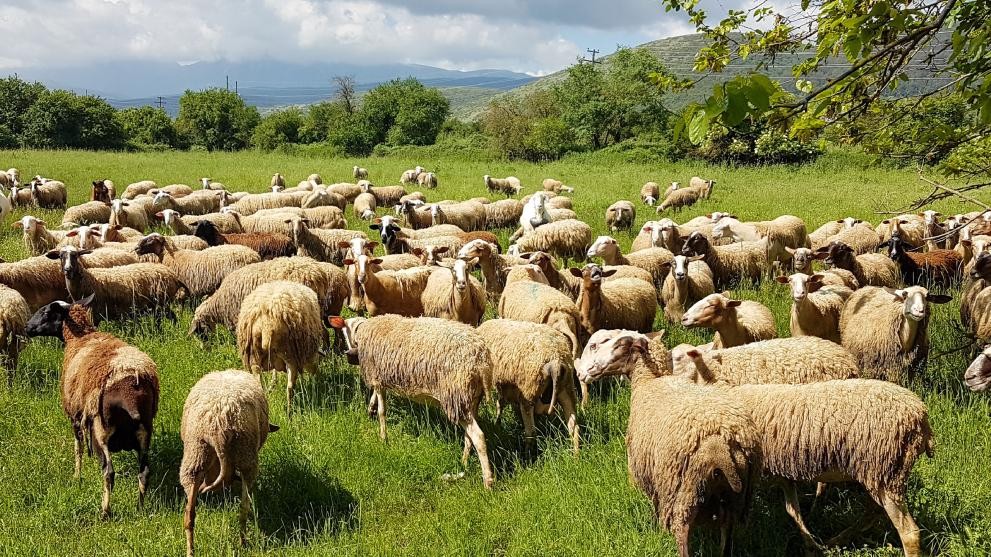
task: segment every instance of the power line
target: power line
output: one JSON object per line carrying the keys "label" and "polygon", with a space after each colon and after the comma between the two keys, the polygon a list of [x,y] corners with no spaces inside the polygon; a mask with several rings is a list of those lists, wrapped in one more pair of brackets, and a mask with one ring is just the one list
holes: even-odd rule
{"label": "power line", "polygon": [[594,66],[596,64],[600,64],[603,62],[600,60],[596,60],[596,55],[601,52],[597,49],[586,49],[587,52],[591,54],[591,58],[584,58],[584,57],[580,59],[580,63],[586,62],[590,63]]}
{"label": "power line", "polygon": [[165,98],[162,96],[158,96],[157,99],[158,99],[156,103],[160,109],[164,110],[164,107],[166,103]]}

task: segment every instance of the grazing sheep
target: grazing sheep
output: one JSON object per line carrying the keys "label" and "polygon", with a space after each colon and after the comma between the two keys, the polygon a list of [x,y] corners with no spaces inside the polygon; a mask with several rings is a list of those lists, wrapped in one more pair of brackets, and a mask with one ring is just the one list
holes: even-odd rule
{"label": "grazing sheep", "polygon": [[344,197],[347,202],[352,202],[359,194],[363,192],[362,188],[356,184],[348,183],[338,183],[327,186],[326,189],[329,193],[333,193]]}
{"label": "grazing sheep", "polygon": [[712,189],[716,183],[716,180],[709,179],[705,179],[695,176],[690,179],[689,188],[698,190],[704,200],[710,197]]}
{"label": "grazing sheep", "polygon": [[434,226],[446,224],[455,225],[465,231],[484,230],[486,222],[486,212],[483,204],[475,202],[465,202],[461,203],[444,205],[436,204],[430,206],[431,219]]}
{"label": "grazing sheep", "polygon": [[40,255],[54,248],[65,239],[67,233],[60,231],[49,231],[46,227],[46,222],[29,215],[25,215],[18,221],[12,224],[12,228],[19,228],[23,230],[23,243],[27,251],[32,255]]}
{"label": "grazing sheep", "polygon": [[187,289],[190,296],[202,296],[212,294],[220,285],[225,277],[236,270],[262,260],[257,252],[245,246],[235,245],[225,245],[207,248],[201,251],[176,248],[170,239],[157,233],[152,233],[138,242],[135,251],[138,255],[152,254],[157,257],[158,261],[173,271],[178,279]]}
{"label": "grazing sheep", "polygon": [[682,255],[676,255],[669,266],[670,270],[663,282],[660,294],[666,320],[673,322],[680,322],[687,308],[691,307],[699,301],[715,292],[712,273],[708,266],[701,260],[701,256],[689,257]]}
{"label": "grazing sheep", "polygon": [[622,229],[628,231],[632,229],[636,219],[636,209],[632,202],[623,200],[612,203],[607,209],[605,215],[605,222],[607,227],[614,233]]}
{"label": "grazing sheep", "polygon": [[757,431],[743,402],[718,390],[695,385],[682,377],[666,377],[671,371],[663,344],[635,332],[601,330],[592,335],[588,346],[576,366],[580,378],[585,384],[606,375],[628,375],[631,381],[630,412],[626,440],[630,480],[650,499],[658,522],[674,534],[680,557],[690,556],[689,542],[693,525],[710,521],[721,529],[722,555],[732,555],[732,530],[736,522],[745,518],[761,472],[761,459]]}
{"label": "grazing sheep", "polygon": [[410,169],[403,172],[400,178],[400,184],[406,185],[407,184],[412,184],[416,183],[417,178],[425,169],[421,166],[417,166],[413,169]]}
{"label": "grazing sheep", "polygon": [[422,186],[427,188],[434,189],[438,187],[438,180],[436,174],[433,172],[425,172],[418,175],[416,180],[418,185]]}
{"label": "grazing sheep", "polygon": [[793,337],[808,336],[818,337],[838,343],[840,342],[839,319],[843,307],[854,291],[844,286],[824,286],[823,281],[824,275],[820,274],[809,275],[802,273],[796,273],[787,277],[781,276],[776,279],[779,283],[789,284],[793,301],[790,316],[790,330]]}
{"label": "grazing sheep", "polygon": [[563,191],[569,193],[574,192],[574,188],[568,186],[558,180],[550,178],[545,178],[542,182],[543,190],[552,192],[559,194]]}
{"label": "grazing sheep", "polygon": [[348,296],[347,278],[343,270],[331,264],[318,262],[306,257],[288,257],[252,264],[231,273],[223,281],[215,293],[207,298],[196,308],[189,332],[203,338],[218,325],[222,325],[233,331],[236,325],[242,302],[256,287],[267,282],[282,280],[295,281],[308,287],[317,293],[322,315],[339,314]]}
{"label": "grazing sheep", "polygon": [[647,182],[641,187],[640,194],[642,202],[647,205],[653,207],[658,200],[660,193],[659,185],[655,182]]}
{"label": "grazing sheep", "polygon": [[366,183],[362,185],[362,190],[366,193],[371,193],[375,198],[377,205],[386,207],[395,205],[407,192],[403,186],[372,187],[370,183]]}
{"label": "grazing sheep", "polygon": [[520,200],[514,199],[507,199],[497,201],[484,205],[485,215],[485,229],[507,228],[512,226],[519,222],[523,213],[524,205]]}
{"label": "grazing sheep", "polygon": [[755,283],[759,282],[767,268],[768,239],[764,239],[754,242],[742,242],[726,246],[713,246],[707,238],[697,231],[692,233],[685,241],[681,254],[688,256],[701,255],[712,271],[717,288],[724,288],[733,284],[747,280]]}
{"label": "grazing sheep", "polygon": [[570,298],[549,285],[530,281],[507,282],[498,305],[498,317],[503,318],[545,324],[554,328],[567,337],[574,357],[579,357],[582,348],[581,337],[585,335],[581,314],[575,302]]}
{"label": "grazing sheep", "polygon": [[354,201],[353,208],[353,212],[356,217],[365,220],[373,220],[376,216],[377,201],[374,195],[366,192],[359,195]]}
{"label": "grazing sheep", "polygon": [[219,182],[214,182],[212,178],[206,177],[202,177],[200,180],[202,190],[213,190],[217,191],[226,189],[225,185]]}
{"label": "grazing sheep", "polygon": [[543,251],[563,259],[573,259],[577,261],[584,259],[588,247],[592,240],[591,226],[575,218],[547,223],[541,226],[519,238],[514,245],[518,253],[538,251]]}
{"label": "grazing sheep", "polygon": [[221,234],[212,221],[197,221],[194,227],[194,235],[204,240],[211,246],[216,246],[228,244],[237,244],[246,246],[254,250],[265,260],[281,257],[290,257],[296,254],[296,247],[288,236],[284,234],[245,233],[231,234]]}
{"label": "grazing sheep", "polygon": [[469,273],[478,260],[455,259],[450,267],[442,266],[433,270],[430,274],[422,292],[423,315],[458,321],[476,327],[484,316],[486,305],[486,294],[482,284]]}
{"label": "grazing sheep", "polygon": [[656,291],[650,282],[637,279],[621,279],[604,282],[603,279],[615,274],[614,270],[603,271],[597,264],[587,264],[583,269],[571,268],[570,273],[581,280],[581,289],[577,303],[582,319],[582,324],[588,332],[592,333],[602,328],[635,330],[641,332],[651,332],[657,310]]}
{"label": "grazing sheep", "polygon": [[451,422],[465,428],[465,449],[462,461],[466,465],[470,447],[474,447],[481,463],[483,482],[486,488],[491,488],[494,478],[489,464],[484,434],[477,421],[478,407],[482,399],[492,389],[492,362],[484,340],[475,330],[465,324],[430,317],[410,318],[389,315],[371,318],[354,318],[345,322],[339,317],[331,318],[331,326],[343,331],[350,355],[357,358],[363,382],[372,389],[377,406],[381,439],[386,441],[386,391],[393,391],[405,397],[437,404]]}
{"label": "grazing sheep", "polygon": [[354,180],[368,179],[369,174],[367,169],[359,166],[355,165],[352,172]]}
{"label": "grazing sheep", "polygon": [[0,284],[0,363],[6,371],[8,390],[12,389],[14,374],[17,367],[19,353],[22,347],[21,338],[25,336],[26,327],[31,314],[30,308],[22,295],[13,288]]}
{"label": "grazing sheep", "polygon": [[73,228],[86,225],[104,223],[109,221],[111,214],[111,209],[110,205],[96,201],[92,201],[83,204],[70,207],[64,212],[61,227],[64,228]]}
{"label": "grazing sheep", "polygon": [[109,204],[116,196],[114,185],[112,181],[108,179],[92,181],[91,201],[98,201]]}
{"label": "grazing sheep", "polygon": [[200,493],[212,491],[232,482],[236,475],[241,481],[241,496],[239,520],[239,529],[242,546],[244,545],[247,518],[252,508],[252,489],[258,473],[258,454],[269,434],[280,429],[269,423],[269,407],[265,393],[257,377],[243,371],[228,370],[209,373],[197,381],[188,394],[183,409],[180,434],[183,444],[183,454],[178,478],[187,496],[183,523],[186,539],[187,557],[194,556],[194,535],[197,499]]}
{"label": "grazing sheep", "polygon": [[898,265],[887,257],[881,254],[871,253],[856,255],[853,249],[841,242],[834,241],[829,246],[819,249],[816,253],[816,258],[824,260],[826,264],[850,271],[861,286],[874,286],[894,288],[900,284],[900,274]]}
{"label": "grazing sheep", "polygon": [[316,374],[320,349],[329,344],[327,331],[322,323],[320,307],[316,293],[307,286],[292,281],[274,281],[259,285],[244,299],[239,312],[236,332],[239,355],[246,370],[261,372],[267,370],[287,372],[287,415],[291,414],[293,393],[298,375],[304,372]]}
{"label": "grazing sheep", "polygon": [[119,199],[115,199],[110,206],[110,214],[107,222],[112,225],[118,225],[135,229],[143,232],[147,230],[148,226],[148,219],[146,211],[141,207],[130,202]]}
{"label": "grazing sheep", "polygon": [[31,317],[25,330],[29,336],[54,336],[64,341],[65,347],[60,387],[62,408],[72,424],[74,434],[75,478],[80,479],[84,444],[100,458],[103,475],[103,494],[101,508],[104,518],[110,515],[110,499],[115,481],[115,473],[111,457],[114,452],[134,450],[138,457],[138,507],[143,507],[149,473],[149,451],[159,400],[159,382],[156,365],[147,354],[107,333],[97,331],[90,314],[93,294],[73,304],[59,301],[48,304]]}
{"label": "grazing sheep", "polygon": [[142,263],[106,268],[89,268],[83,256],[90,254],[92,250],[81,250],[72,246],[65,246],[58,250],[49,251],[45,256],[50,259],[59,260],[68,292],[73,300],[80,300],[87,296],[95,294],[95,300],[89,304],[97,318],[115,318],[145,309],[166,308],[169,302],[175,300],[180,289],[188,291],[180,282],[174,272],[164,265],[153,263]]}
{"label": "grazing sheep", "polygon": [[656,212],[660,213],[669,209],[674,209],[678,210],[695,204],[702,197],[700,191],[692,188],[682,188],[675,190],[668,194],[662,202],[658,206]]}
{"label": "grazing sheep", "polygon": [[906,250],[906,245],[899,234],[893,234],[888,242],[889,257],[899,265],[903,283],[910,285],[939,286],[946,287],[959,282],[963,265],[961,256],[955,250],[941,249],[935,249],[922,253],[910,252]]}
{"label": "grazing sheep", "polygon": [[487,189],[492,193],[501,193],[508,197],[518,195],[522,189],[522,185],[518,177],[510,176],[504,179],[494,178],[488,175],[484,175],[483,181]]}
{"label": "grazing sheep", "polygon": [[53,209],[59,208],[62,209],[66,208],[67,202],[67,192],[65,184],[59,181],[50,181],[42,182],[38,180],[33,180],[30,185],[31,195],[35,204],[40,208]]}
{"label": "grazing sheep", "polygon": [[153,181],[149,180],[145,180],[129,184],[125,189],[123,193],[121,193],[120,198],[125,199],[133,199],[140,195],[145,194],[152,190],[157,188],[157,184]]}
{"label": "grazing sheep", "polygon": [[898,290],[893,290],[874,287],[863,287],[852,294],[841,312],[840,327],[842,344],[857,357],[863,376],[900,383],[911,376],[916,369],[922,369],[928,357],[929,343],[928,331],[930,303],[942,304],[950,301],[951,296],[931,294],[923,287],[913,286]]}
{"label": "grazing sheep", "polygon": [[738,346],[758,341],[772,339],[777,337],[773,313],[765,306],[757,302],[746,300],[732,300],[724,294],[716,293],[707,296],[696,303],[685,312],[681,320],[682,325],[686,327],[703,327],[716,331],[712,346],[716,349]]}
{"label": "grazing sheep", "polygon": [[[560,403],[571,440],[573,452],[577,454],[579,450],[579,433],[576,412],[578,402],[574,381],[574,360],[567,339],[556,330],[546,325],[505,319],[491,319],[481,324],[476,331],[485,339],[493,364],[493,383],[499,394],[498,403],[507,402],[515,405],[524,427],[524,434],[527,445],[532,447],[535,433],[534,414],[552,414],[556,403]],[[527,345],[521,350],[520,343],[524,338]]]}

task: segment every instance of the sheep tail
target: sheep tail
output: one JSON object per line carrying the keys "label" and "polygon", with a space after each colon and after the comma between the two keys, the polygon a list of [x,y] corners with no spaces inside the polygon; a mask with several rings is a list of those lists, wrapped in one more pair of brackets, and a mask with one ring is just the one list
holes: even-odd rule
{"label": "sheep tail", "polygon": [[226,479],[231,473],[228,460],[226,453],[226,446],[225,448],[222,443],[220,445],[211,447],[215,450],[219,461],[220,469],[217,477],[213,482],[202,489],[202,492],[209,492],[221,486]]}
{"label": "sheep tail", "polygon": [[578,358],[581,354],[581,348],[577,337],[573,331],[565,324],[558,320],[552,326],[560,332],[568,339],[572,347],[573,357]]}
{"label": "sheep tail", "polygon": [[552,387],[551,399],[546,413],[549,415],[552,414],[555,405],[558,386],[558,381],[562,371],[560,360],[555,360],[544,365],[544,372],[549,374],[551,379],[551,389]]}

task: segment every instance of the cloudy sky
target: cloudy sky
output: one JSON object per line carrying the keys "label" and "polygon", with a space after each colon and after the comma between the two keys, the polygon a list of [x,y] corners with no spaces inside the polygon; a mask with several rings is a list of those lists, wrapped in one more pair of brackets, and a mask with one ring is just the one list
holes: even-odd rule
{"label": "cloudy sky", "polygon": [[[571,64],[589,46],[611,53],[618,45],[635,45],[649,40],[692,32],[683,14],[665,13],[656,0],[4,0],[0,4],[0,28],[26,30],[0,41],[0,73],[24,68],[59,67],[114,60],[197,61],[272,59],[299,62],[334,61],[367,64],[404,62],[458,69],[500,68],[543,75]],[[720,3],[715,9],[734,7]]]}

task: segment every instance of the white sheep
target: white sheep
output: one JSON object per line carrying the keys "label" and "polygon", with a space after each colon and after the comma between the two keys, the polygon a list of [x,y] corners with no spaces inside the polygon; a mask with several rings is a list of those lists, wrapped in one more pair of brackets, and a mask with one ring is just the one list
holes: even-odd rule
{"label": "white sheep", "polygon": [[606,226],[614,233],[621,229],[630,231],[634,225],[636,218],[636,209],[633,203],[625,200],[620,200],[612,204],[606,209],[605,218]]}
{"label": "white sheep", "polygon": [[847,300],[854,291],[844,286],[825,286],[823,282],[824,274],[809,275],[802,273],[796,273],[787,277],[781,276],[776,279],[779,283],[789,284],[793,301],[790,316],[790,330],[793,337],[813,336],[840,343],[839,321],[841,312]]}
{"label": "white sheep", "polygon": [[732,300],[723,293],[715,293],[707,296],[689,308],[684,314],[681,320],[682,325],[686,327],[704,327],[717,331],[713,341],[714,348],[726,348],[778,337],[773,313],[765,306],[757,302],[746,300]]}
{"label": "white sheep", "polygon": [[701,256],[689,257],[682,255],[675,255],[668,274],[664,279],[660,293],[665,316],[670,322],[680,322],[686,310],[702,299],[715,292],[712,273],[707,264],[701,260]]}

